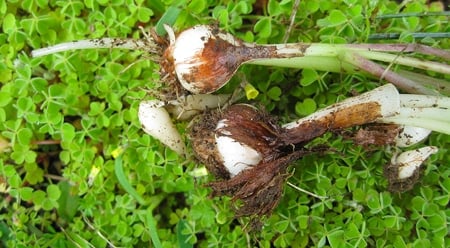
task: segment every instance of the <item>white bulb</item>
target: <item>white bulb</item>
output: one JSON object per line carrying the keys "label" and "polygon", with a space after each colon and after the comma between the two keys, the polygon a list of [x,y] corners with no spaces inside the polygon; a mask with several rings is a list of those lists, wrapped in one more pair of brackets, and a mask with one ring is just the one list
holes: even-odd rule
{"label": "white bulb", "polygon": [[236,39],[231,34],[222,33],[213,26],[197,25],[180,33],[173,44],[168,48],[169,58],[173,59],[174,70],[179,81],[185,89],[195,94],[206,93],[212,93],[220,88],[229,81],[241,64],[251,58],[253,53],[245,49],[242,42]]}
{"label": "white bulb", "polygon": [[[262,156],[259,152],[245,144],[242,144],[231,137],[231,134],[225,131],[220,135],[215,135],[216,145],[217,149],[222,160],[223,164],[230,173],[230,177],[234,177],[242,171],[251,167],[258,164],[262,160]],[[217,125],[216,130],[222,128],[226,127],[226,120],[220,120]]]}
{"label": "white bulb", "polygon": [[437,152],[439,148],[432,146],[422,147],[422,148],[404,152],[398,156],[392,158],[391,163],[399,166],[399,170],[398,179],[405,179],[411,177],[414,173],[429,156]]}
{"label": "white bulb", "polygon": [[139,120],[143,127],[144,131],[153,137],[159,140],[170,148],[175,151],[179,154],[185,154],[185,146],[179,133],[172,122],[168,113],[164,107],[164,102],[157,100],[151,100],[151,101],[140,102],[138,114]]}
{"label": "white bulb", "polygon": [[184,88],[191,92],[195,93],[199,93],[200,89],[196,88],[194,84],[188,80],[190,75],[196,72],[201,65],[206,63],[202,58],[202,52],[205,47],[205,43],[211,38],[212,34],[209,27],[202,25],[198,25],[184,31],[178,36],[173,46],[173,57],[174,61],[175,71],[180,82]]}
{"label": "white bulb", "polygon": [[404,125],[401,131],[397,136],[395,140],[395,145],[398,147],[407,147],[413,145],[422,141],[428,137],[431,132],[431,130],[419,127],[405,126]]}

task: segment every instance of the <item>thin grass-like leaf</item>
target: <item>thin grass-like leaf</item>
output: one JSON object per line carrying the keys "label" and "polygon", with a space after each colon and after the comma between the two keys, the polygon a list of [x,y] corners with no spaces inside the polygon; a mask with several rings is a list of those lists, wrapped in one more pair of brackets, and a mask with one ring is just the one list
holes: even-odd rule
{"label": "thin grass-like leaf", "polygon": [[153,216],[152,211],[153,210],[149,209],[146,216],[147,218],[147,222],[148,228],[152,242],[155,248],[162,248],[162,245],[156,230],[156,222]]}
{"label": "thin grass-like leaf", "polygon": [[122,164],[122,155],[121,155],[116,158],[115,163],[115,173],[118,180],[120,184],[125,190],[128,193],[136,199],[140,204],[145,205],[146,205],[146,203],[144,199],[140,196],[127,179],[124,173]]}
{"label": "thin grass-like leaf", "polygon": [[186,221],[182,220],[180,220],[177,225],[176,229],[176,233],[178,242],[178,247],[181,248],[191,248],[194,246],[188,242],[188,236],[182,233],[183,230],[186,224]]}

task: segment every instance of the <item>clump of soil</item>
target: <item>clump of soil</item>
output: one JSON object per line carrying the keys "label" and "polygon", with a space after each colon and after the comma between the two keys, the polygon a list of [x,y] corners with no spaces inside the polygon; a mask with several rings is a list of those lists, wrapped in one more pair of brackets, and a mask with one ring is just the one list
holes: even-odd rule
{"label": "clump of soil", "polygon": [[218,122],[221,118],[221,113],[218,111],[207,111],[202,115],[195,118],[192,122],[190,126],[189,134],[189,138],[195,155],[197,159],[205,165],[209,172],[219,179],[229,179],[230,177],[229,173],[223,165],[216,146],[215,141],[215,130]]}
{"label": "clump of soil", "polygon": [[393,124],[369,124],[357,130],[356,133],[352,134],[350,138],[354,141],[355,144],[364,146],[365,147],[372,145],[380,146],[385,145],[390,145],[395,143],[395,139],[401,130],[400,126]]}
{"label": "clump of soil", "polygon": [[417,168],[411,176],[407,178],[401,179],[397,178],[399,177],[399,164],[395,164],[389,163],[384,168],[384,172],[383,170],[384,175],[388,180],[388,190],[395,193],[402,193],[411,190],[414,186],[420,179],[420,178],[422,167]]}

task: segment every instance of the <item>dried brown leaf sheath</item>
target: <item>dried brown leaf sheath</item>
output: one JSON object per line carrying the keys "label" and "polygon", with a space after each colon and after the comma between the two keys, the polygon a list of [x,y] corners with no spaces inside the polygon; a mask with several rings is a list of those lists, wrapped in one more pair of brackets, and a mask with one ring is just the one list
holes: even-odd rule
{"label": "dried brown leaf sheath", "polygon": [[334,111],[319,118],[313,119],[309,121],[301,123],[301,124],[294,128],[288,129],[283,134],[284,139],[288,140],[293,143],[298,143],[310,140],[323,134],[328,131],[345,128],[357,125],[360,125],[371,122],[381,117],[380,104],[376,102],[368,102],[354,105],[350,108],[344,108],[338,111]]}

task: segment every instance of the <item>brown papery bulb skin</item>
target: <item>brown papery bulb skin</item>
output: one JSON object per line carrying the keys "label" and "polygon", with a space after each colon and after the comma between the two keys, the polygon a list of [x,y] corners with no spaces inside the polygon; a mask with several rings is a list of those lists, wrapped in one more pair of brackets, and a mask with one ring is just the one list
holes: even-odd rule
{"label": "brown papery bulb skin", "polygon": [[[258,216],[269,215],[277,205],[281,196],[284,183],[288,176],[287,169],[288,165],[309,152],[301,149],[295,150],[293,145],[284,146],[285,142],[280,140],[281,127],[276,124],[275,120],[252,106],[244,104],[237,104],[222,110],[208,112],[194,122],[190,129],[190,138],[194,152],[199,160],[204,163],[208,170],[220,180],[209,184],[213,191],[213,196],[229,195],[234,200],[241,200],[241,204],[236,211],[236,216],[253,216],[252,224],[259,222]],[[255,164],[249,164],[238,173],[233,174],[233,164],[226,164],[231,161],[249,161],[238,151],[240,147],[235,144],[241,144],[244,151],[256,151],[261,155],[261,159]],[[221,142],[220,137],[228,137],[234,140],[225,144],[231,150],[238,148],[236,152],[220,150],[217,142]],[[231,159],[224,159],[224,155],[233,157]],[[242,159],[234,159],[239,156],[243,156]]]}
{"label": "brown papery bulb skin", "polygon": [[250,105],[242,104],[238,104],[219,111],[213,111],[206,113],[191,126],[190,135],[193,149],[198,159],[206,165],[209,171],[219,178],[231,178],[230,171],[225,163],[223,156],[219,151],[217,143],[218,137],[229,137],[233,139],[235,143],[240,143],[256,151],[261,155],[263,162],[273,159],[278,156],[277,147],[280,127],[276,124],[274,120]]}
{"label": "brown papery bulb skin", "polygon": [[222,121],[226,126],[216,129],[216,135],[223,136],[227,136],[230,132],[232,138],[238,142],[247,145],[260,153],[263,157],[263,161],[272,160],[277,150],[279,133],[281,129],[276,123],[273,118],[250,105],[244,104],[237,104],[231,106],[224,111],[221,122]]}
{"label": "brown papery bulb skin", "polygon": [[272,56],[277,52],[275,46],[257,47],[243,42],[233,37],[232,35],[220,32],[217,27],[202,25],[197,25],[180,33],[172,44],[167,49],[164,56],[166,60],[173,61],[173,67],[179,81],[184,88],[189,91],[196,94],[211,93],[218,90],[228,82],[242,63],[257,58],[266,58]]}

